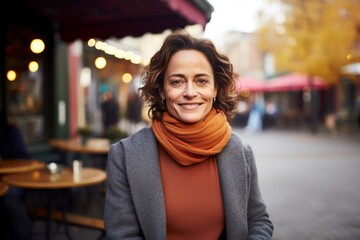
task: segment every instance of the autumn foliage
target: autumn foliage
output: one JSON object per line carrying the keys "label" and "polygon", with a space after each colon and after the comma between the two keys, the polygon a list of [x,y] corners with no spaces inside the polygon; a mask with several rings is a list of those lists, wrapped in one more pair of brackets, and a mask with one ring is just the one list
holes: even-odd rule
{"label": "autumn foliage", "polygon": [[276,68],[276,72],[298,72],[310,75],[321,76],[327,82],[332,84],[338,81],[343,66],[360,59],[360,0],[268,0],[269,5],[267,5],[259,16],[260,20],[260,27],[258,31],[260,48],[265,52],[272,52],[274,56]]}

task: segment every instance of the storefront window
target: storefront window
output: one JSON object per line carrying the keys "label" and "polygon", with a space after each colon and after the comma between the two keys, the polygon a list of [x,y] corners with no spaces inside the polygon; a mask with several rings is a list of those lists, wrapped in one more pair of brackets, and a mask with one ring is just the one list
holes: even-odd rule
{"label": "storefront window", "polygon": [[44,73],[44,52],[38,53],[31,52],[30,45],[31,41],[37,37],[30,29],[17,26],[12,26],[8,31],[6,37],[6,58],[5,62],[7,98],[7,109],[9,121],[16,125],[21,131],[26,143],[31,143],[45,139],[44,126],[44,103],[43,99]]}
{"label": "storefront window", "polygon": [[[108,124],[103,121],[107,111],[106,102],[107,96],[111,95],[112,103],[117,105],[117,114],[109,114],[114,117],[118,124],[113,124],[118,126],[125,121],[127,111],[128,100],[130,92],[137,91],[138,78],[141,70],[140,64],[133,64],[130,60],[121,59],[111,55],[104,54],[100,51],[92,48],[84,47],[82,76],[88,76],[83,78],[82,78],[86,84],[81,84],[84,102],[84,106],[79,106],[79,110],[85,114],[81,114],[84,119],[80,119],[84,126],[91,126],[94,132],[100,135],[104,135]],[[103,67],[96,66],[96,61],[100,56],[106,60],[106,65]]]}

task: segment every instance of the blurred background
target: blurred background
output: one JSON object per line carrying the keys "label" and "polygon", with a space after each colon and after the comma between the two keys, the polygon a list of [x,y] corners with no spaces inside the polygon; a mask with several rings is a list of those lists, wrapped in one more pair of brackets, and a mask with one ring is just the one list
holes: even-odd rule
{"label": "blurred background", "polygon": [[[301,155],[309,149],[311,158],[321,161],[330,157],[321,155],[325,151],[339,148],[336,160],[351,156],[344,175],[352,169],[359,169],[360,153],[357,151],[360,135],[360,1],[356,0],[227,0],[143,0],[139,1],[91,0],[55,1],[31,0],[13,0],[2,7],[0,11],[5,20],[1,21],[0,60],[0,109],[3,116],[20,130],[31,157],[45,162],[60,161],[62,156],[48,143],[52,139],[72,139],[105,138],[113,142],[130,135],[144,126],[149,126],[148,107],[139,100],[137,90],[140,85],[141,71],[161,45],[164,38],[174,29],[185,28],[194,36],[210,38],[221,52],[229,57],[239,77],[237,81],[237,91],[242,98],[235,118],[230,120],[234,129],[255,145],[260,156],[259,167],[265,178],[275,184],[277,180],[265,174],[277,165],[268,165],[271,153],[277,154],[285,149],[291,149],[287,140],[302,143],[309,141],[313,145],[290,145],[300,146],[297,153],[280,154],[279,158]],[[276,239],[355,239],[359,236],[359,210],[350,221],[357,222],[356,228],[351,230],[352,235],[342,238],[333,234],[303,236],[299,238],[292,236],[293,225],[278,231]],[[276,223],[283,224],[287,222],[287,217],[277,218],[277,212],[281,207],[275,207],[270,189],[275,186],[265,182],[265,196],[270,202],[270,209],[275,215]],[[273,139],[285,139],[274,152],[266,152],[271,144],[277,143]],[[359,205],[360,197],[350,188],[353,197],[351,201]],[[351,178],[350,183],[359,186],[359,178]],[[296,177],[292,174],[285,182]],[[323,147],[310,147],[319,144]],[[348,185],[338,187],[345,189]],[[283,172],[288,169],[282,166]]]}
{"label": "blurred background", "polygon": [[[84,131],[90,131],[95,135],[107,135],[105,123],[107,95],[111,94],[111,100],[118,105],[118,116],[109,116],[115,119],[117,127],[131,135],[137,125],[148,122],[146,106],[135,103],[142,66],[146,65],[151,57],[159,48],[163,39],[172,29],[185,28],[193,35],[212,39],[220,51],[227,55],[233,63],[235,71],[240,74],[238,81],[238,92],[244,97],[233,124],[240,127],[248,125],[250,111],[258,104],[263,123],[262,128],[285,128],[308,129],[313,132],[324,129],[336,133],[352,132],[359,129],[360,82],[359,1],[353,0],[304,1],[286,0],[258,0],[254,1],[232,0],[225,3],[217,0],[159,1],[144,1],[132,4],[107,0],[103,3],[83,1],[67,2],[15,1],[1,9],[6,20],[2,22],[1,61],[1,110],[8,120],[20,128],[30,148],[35,154],[39,148],[46,152],[46,147],[41,145],[51,138],[74,138]],[[156,10],[150,13],[146,10],[150,5]]]}

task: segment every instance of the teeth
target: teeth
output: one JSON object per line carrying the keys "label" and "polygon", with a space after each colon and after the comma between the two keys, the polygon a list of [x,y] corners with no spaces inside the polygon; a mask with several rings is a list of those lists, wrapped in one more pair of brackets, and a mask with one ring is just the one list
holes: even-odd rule
{"label": "teeth", "polygon": [[196,103],[192,104],[179,104],[183,109],[194,110],[195,109],[199,109],[197,108],[201,105],[199,104],[194,104]]}
{"label": "teeth", "polygon": [[200,104],[181,104],[181,106],[198,106]]}

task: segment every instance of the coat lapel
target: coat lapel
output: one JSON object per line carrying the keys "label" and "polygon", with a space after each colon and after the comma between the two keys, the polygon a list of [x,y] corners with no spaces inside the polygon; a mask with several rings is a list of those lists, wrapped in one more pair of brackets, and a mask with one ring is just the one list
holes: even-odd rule
{"label": "coat lapel", "polygon": [[[137,216],[144,235],[146,239],[166,240],[166,231],[165,208],[159,163],[158,159],[157,142],[150,128],[145,128],[138,134],[133,135],[128,145],[128,147],[125,153],[127,161],[127,169],[130,187]],[[142,146],[141,149],[135,147],[137,146]]]}
{"label": "coat lapel", "polygon": [[217,154],[217,161],[220,180],[221,188],[222,190],[225,213],[226,227],[226,233],[227,239],[246,239],[247,225],[247,200],[248,196],[247,192],[249,184],[248,179],[248,170],[245,159],[245,155],[242,144],[238,136],[232,133],[231,139],[221,153]]}

